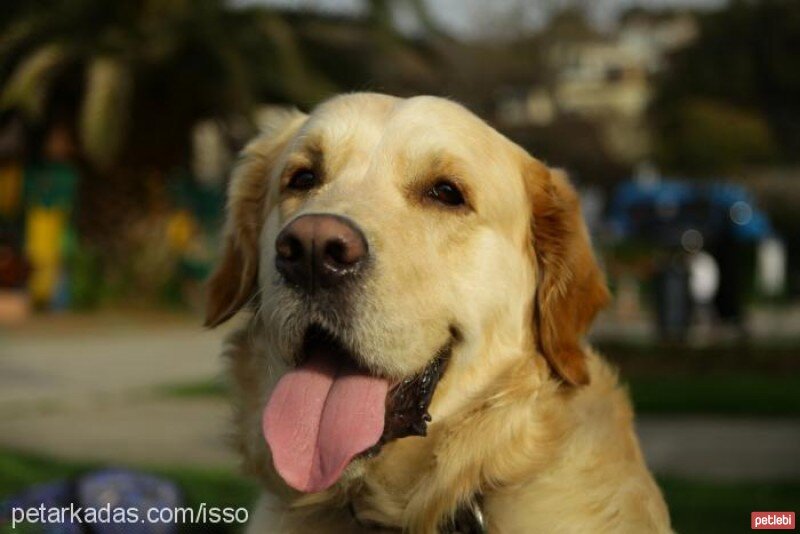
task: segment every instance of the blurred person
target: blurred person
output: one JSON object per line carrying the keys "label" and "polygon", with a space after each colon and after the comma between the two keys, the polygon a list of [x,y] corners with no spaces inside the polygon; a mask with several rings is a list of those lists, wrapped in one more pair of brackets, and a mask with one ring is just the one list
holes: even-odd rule
{"label": "blurred person", "polygon": [[32,302],[36,308],[49,308],[56,304],[63,308],[66,300],[66,274],[64,270],[65,254],[79,176],[71,161],[76,146],[70,130],[64,124],[56,124],[47,132],[42,151],[42,158],[28,165],[25,171],[25,200],[27,211],[25,219],[25,253],[31,265],[31,274],[28,284]]}

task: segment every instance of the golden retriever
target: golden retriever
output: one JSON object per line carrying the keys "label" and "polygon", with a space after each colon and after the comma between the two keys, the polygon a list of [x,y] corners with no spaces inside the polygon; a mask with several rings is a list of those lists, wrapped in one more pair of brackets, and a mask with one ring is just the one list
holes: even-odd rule
{"label": "golden retriever", "polygon": [[208,286],[207,326],[217,326],[245,307],[250,310],[245,326],[231,336],[226,350],[237,391],[236,437],[248,471],[258,477],[265,489],[248,526],[250,533],[439,532],[537,533],[670,532],[669,516],[660,491],[644,464],[633,428],[632,408],[611,367],[582,342],[582,336],[610,295],[591,248],[576,193],[563,173],[545,166],[457,103],[434,97],[397,98],[378,94],[348,94],[321,103],[310,115],[289,112],[247,147],[230,183],[224,255]]}

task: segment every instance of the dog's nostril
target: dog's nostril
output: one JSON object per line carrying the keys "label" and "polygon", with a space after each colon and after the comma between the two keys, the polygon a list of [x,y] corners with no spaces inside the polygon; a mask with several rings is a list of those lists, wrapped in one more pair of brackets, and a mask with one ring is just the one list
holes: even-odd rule
{"label": "dog's nostril", "polygon": [[299,259],[303,256],[303,245],[297,237],[292,235],[286,235],[276,241],[276,253],[282,259],[291,261]]}
{"label": "dog's nostril", "polygon": [[324,253],[325,257],[340,265],[351,265],[355,263],[359,260],[359,256],[349,247],[345,241],[341,239],[334,239],[325,244]]}

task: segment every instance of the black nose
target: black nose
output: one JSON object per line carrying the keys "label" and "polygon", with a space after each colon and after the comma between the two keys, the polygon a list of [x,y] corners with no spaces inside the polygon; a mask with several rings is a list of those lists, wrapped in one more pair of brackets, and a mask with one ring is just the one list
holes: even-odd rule
{"label": "black nose", "polygon": [[317,214],[299,216],[282,230],[276,240],[276,268],[288,282],[312,291],[318,287],[331,288],[356,274],[364,263],[368,255],[367,244],[363,234],[353,222],[341,216]]}

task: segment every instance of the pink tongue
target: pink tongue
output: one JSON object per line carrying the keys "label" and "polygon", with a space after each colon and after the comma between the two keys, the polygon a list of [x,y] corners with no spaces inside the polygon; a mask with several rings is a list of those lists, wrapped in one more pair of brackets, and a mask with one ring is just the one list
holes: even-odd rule
{"label": "pink tongue", "polygon": [[376,444],[383,432],[386,398],[389,386],[386,380],[368,375],[350,363],[339,362],[335,356],[323,353],[312,355],[308,362],[287,374],[279,381],[268,402],[263,415],[263,433],[270,447],[276,469],[283,479],[292,487],[303,492],[318,492],[333,486],[354,456]]}

